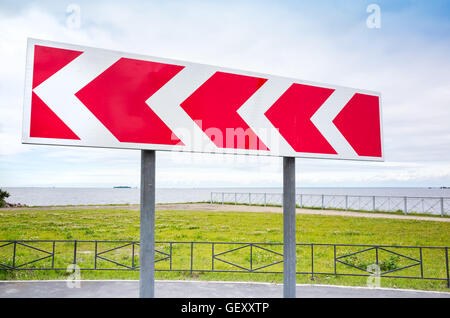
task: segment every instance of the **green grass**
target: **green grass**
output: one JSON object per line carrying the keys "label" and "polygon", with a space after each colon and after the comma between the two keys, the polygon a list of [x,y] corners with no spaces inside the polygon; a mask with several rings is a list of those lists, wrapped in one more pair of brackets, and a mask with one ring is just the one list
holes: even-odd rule
{"label": "green grass", "polygon": [[[45,240],[139,240],[139,211],[106,208],[0,211],[0,240],[38,239]],[[379,244],[401,246],[450,246],[450,222],[444,222],[366,218],[317,215],[296,215],[297,243]],[[282,243],[282,214],[272,213],[182,211],[157,211],[156,226],[156,241],[256,242]],[[282,282],[282,274],[212,273],[168,272],[156,272],[157,279],[186,279],[240,281]],[[423,249],[424,276],[446,278],[445,257],[442,250],[429,250]],[[381,287],[394,287],[449,291],[445,282],[422,280],[381,278]],[[324,275],[316,276],[312,281],[310,275],[297,275],[297,283],[318,283],[344,285],[365,285],[367,277],[358,277]],[[35,271],[0,271],[0,279],[62,279],[70,275],[65,271]],[[314,271],[334,271],[333,247],[314,246]],[[138,279],[138,272],[112,271],[82,271],[82,279]],[[190,244],[173,244],[173,268],[190,268]],[[211,269],[211,245],[194,245],[194,269]],[[380,250],[379,255],[382,270],[390,270],[409,265],[411,261]],[[73,243],[57,243],[55,266],[65,268],[72,260]],[[94,266],[94,243],[79,243],[77,258],[81,267]],[[281,256],[253,247],[253,266],[257,267],[281,260]],[[299,246],[297,250],[298,260],[298,271],[311,271],[311,246]],[[224,260],[235,262],[242,266],[249,267],[249,248],[223,255]],[[346,263],[365,268],[373,262],[374,251],[345,258]],[[18,246],[16,263],[20,264],[32,259],[44,256],[41,252]],[[131,262],[131,246],[109,253],[107,257],[120,262]],[[11,264],[12,246],[0,248],[0,263]],[[393,251],[415,258],[419,258],[417,250],[394,248]],[[402,275],[420,275],[420,267],[416,266],[402,271]],[[353,247],[339,247],[338,256],[360,250]],[[231,249],[232,245],[215,245],[215,254]],[[338,265],[338,271],[344,273],[360,273],[343,265]],[[216,260],[215,269],[229,270],[234,268]],[[41,243],[32,245],[47,250],[51,250],[51,243]],[[169,253],[169,244],[159,244],[156,249]],[[168,261],[157,262],[157,268],[168,269]],[[99,252],[118,245],[99,244]],[[51,259],[34,264],[38,266],[50,266]],[[266,269],[282,271],[282,263]],[[114,266],[98,259],[99,267]],[[272,250],[282,253],[282,246],[274,246]],[[137,248],[134,263],[138,263]]]}
{"label": "green grass", "polygon": [[[31,206],[15,208],[15,209],[26,208],[40,208],[44,209],[50,207],[54,208],[61,207],[71,207],[75,208],[80,207],[121,207],[140,206],[136,203],[114,203],[112,204],[84,204],[70,205],[72,204],[66,205],[48,205],[44,206],[40,205],[31,205]],[[189,204],[206,203],[210,203],[210,201],[193,201],[189,202],[185,202],[165,203],[156,203],[156,205],[168,205],[166,204],[174,205]]]}

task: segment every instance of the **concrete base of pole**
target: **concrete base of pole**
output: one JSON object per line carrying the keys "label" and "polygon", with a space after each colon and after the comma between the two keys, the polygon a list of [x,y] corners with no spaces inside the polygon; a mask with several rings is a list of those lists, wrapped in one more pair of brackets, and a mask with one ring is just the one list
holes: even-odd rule
{"label": "concrete base of pole", "polygon": [[284,240],[283,251],[284,258],[283,265],[283,296],[286,298],[296,298],[296,243],[295,220],[296,215],[295,186],[295,158],[291,157],[284,157],[283,160],[283,242]]}
{"label": "concrete base of pole", "polygon": [[141,172],[140,207],[140,266],[139,289],[139,294],[141,298],[153,298],[155,294],[154,286],[155,284],[155,265],[154,267],[155,259],[155,179],[155,164],[156,159],[154,150],[141,150]]}

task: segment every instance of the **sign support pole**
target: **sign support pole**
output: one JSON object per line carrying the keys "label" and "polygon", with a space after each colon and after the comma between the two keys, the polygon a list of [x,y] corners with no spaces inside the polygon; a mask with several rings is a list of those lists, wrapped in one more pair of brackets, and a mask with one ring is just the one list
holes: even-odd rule
{"label": "sign support pole", "polygon": [[140,204],[140,265],[139,290],[140,298],[153,298],[155,294],[154,292],[155,276],[155,265],[154,267],[155,259],[155,169],[156,159],[154,150],[141,150],[141,181]]}
{"label": "sign support pole", "polygon": [[283,238],[284,242],[283,247],[283,283],[284,281],[283,290],[283,294],[284,298],[296,298],[296,241],[295,222],[296,212],[295,189],[295,157],[283,157]]}

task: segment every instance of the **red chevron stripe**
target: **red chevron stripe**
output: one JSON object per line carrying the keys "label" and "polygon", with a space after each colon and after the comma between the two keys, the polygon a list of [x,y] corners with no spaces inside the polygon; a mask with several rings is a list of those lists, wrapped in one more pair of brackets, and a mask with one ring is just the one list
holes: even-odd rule
{"label": "red chevron stripe", "polygon": [[381,135],[379,105],[379,97],[375,96],[356,93],[336,117],[333,122],[355,151],[360,156],[382,157],[381,144]]}
{"label": "red chevron stripe", "polygon": [[30,133],[30,137],[45,138],[70,139],[77,140],[81,139],[52,111],[33,91],[32,96],[32,101]]}
{"label": "red chevron stripe", "polygon": [[[42,100],[32,91],[31,108],[30,133],[30,137],[44,138],[71,139],[79,140],[79,138]],[[33,81],[32,85],[33,89],[38,86],[81,54],[82,52],[36,45],[34,52]]]}
{"label": "red chevron stripe", "polygon": [[280,133],[296,152],[329,154],[336,154],[336,152],[312,122],[310,119],[334,91],[333,89],[299,84],[293,84],[286,91],[266,112],[265,115],[274,126],[279,129]]}
{"label": "red chevron stripe", "polygon": [[175,145],[176,144],[183,144],[145,102],[151,96],[183,69],[183,66],[173,65],[126,58],[121,58],[115,63],[78,92],[75,95],[120,142]]}
{"label": "red chevron stripe", "polygon": [[224,148],[240,149],[269,150],[240,116],[236,111],[268,80],[261,78],[253,77],[221,72],[216,72],[180,105],[186,112],[215,144],[217,147]]}
{"label": "red chevron stripe", "polygon": [[34,57],[33,80],[33,89],[39,85],[54,74],[65,66],[84,52],[71,50],[35,45]]}

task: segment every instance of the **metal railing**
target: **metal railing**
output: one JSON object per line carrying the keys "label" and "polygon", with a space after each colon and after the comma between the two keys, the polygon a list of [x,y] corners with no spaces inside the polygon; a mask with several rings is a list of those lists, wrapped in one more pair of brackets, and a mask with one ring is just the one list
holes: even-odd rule
{"label": "metal railing", "polygon": [[[296,194],[296,205],[302,208],[310,208],[333,209],[381,212],[396,212],[406,214],[410,213],[438,215],[443,216],[450,214],[450,197],[422,197],[400,196],[376,196],[354,195],[316,194]],[[282,205],[282,193],[255,193],[233,192],[211,192],[210,203],[261,205],[265,206],[270,205]]]}
{"label": "metal railing", "polygon": [[[336,244],[312,243],[297,243],[297,275],[310,275],[312,279],[318,275],[341,276],[374,276],[374,264],[378,269],[376,273],[378,277],[445,281],[450,289],[449,262],[448,247]],[[115,270],[134,271],[139,270],[139,241],[52,240],[2,240],[0,244],[0,271],[39,270],[62,270],[73,269],[76,264],[79,270]],[[197,273],[202,272],[264,273],[281,274],[283,270],[283,243],[215,242],[192,242],[160,241],[155,244],[155,271],[169,271]]]}

